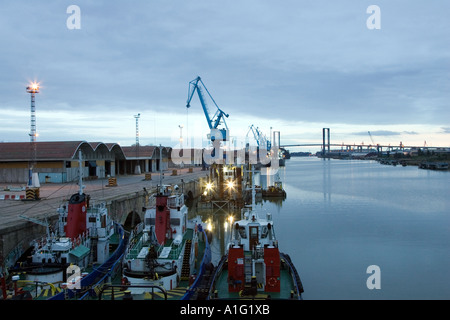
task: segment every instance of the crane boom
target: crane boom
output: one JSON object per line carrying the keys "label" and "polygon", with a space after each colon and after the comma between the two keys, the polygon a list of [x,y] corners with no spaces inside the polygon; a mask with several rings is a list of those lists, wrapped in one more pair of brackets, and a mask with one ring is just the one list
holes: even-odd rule
{"label": "crane boom", "polygon": [[370,132],[369,130],[368,133],[373,144],[374,145],[376,145],[374,141]]}
{"label": "crane boom", "polygon": [[[186,107],[190,109],[190,103],[193,97],[195,91],[197,91],[198,96],[204,112],[210,131],[210,137],[213,142],[216,138],[216,136],[220,136],[222,141],[227,141],[228,135],[228,128],[225,121],[225,117],[229,118],[229,114],[227,114],[222,110],[218,106],[199,76],[197,78],[189,82],[188,97]],[[202,87],[203,87],[213,102],[217,109],[214,115],[211,118],[206,102],[204,95],[202,91]],[[222,121],[225,126],[225,128],[220,129],[218,128]]]}
{"label": "crane boom", "polygon": [[248,132],[247,133],[247,137],[251,130],[257,143],[258,147],[261,147],[260,143],[264,145],[265,145],[266,149],[269,150],[271,149],[271,143],[266,137],[259,129],[260,128],[256,127],[252,124],[250,127]]}

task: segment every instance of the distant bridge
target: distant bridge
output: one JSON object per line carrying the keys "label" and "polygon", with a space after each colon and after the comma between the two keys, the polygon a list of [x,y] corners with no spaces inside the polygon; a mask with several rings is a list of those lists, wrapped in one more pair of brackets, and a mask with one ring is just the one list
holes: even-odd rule
{"label": "distant bridge", "polygon": [[[413,149],[411,148],[420,149],[443,149],[447,148],[450,149],[450,147],[443,147],[421,146],[414,146],[400,145],[396,146],[390,145],[376,145],[368,144],[370,145],[362,144],[357,144],[355,143],[351,144],[343,143],[339,144],[331,143],[330,144],[326,144],[326,146],[339,147],[345,147],[346,149],[369,148],[374,148],[397,149]],[[281,145],[280,148],[299,147],[323,147],[323,144],[319,143],[307,143],[303,144],[297,144]]]}
{"label": "distant bridge", "polygon": [[322,147],[322,153],[331,152],[330,147],[341,147],[341,150],[351,151],[352,150],[361,151],[364,149],[368,149],[373,148],[377,150],[377,152],[383,152],[383,150],[391,151],[394,150],[415,149],[428,150],[441,150],[443,149],[447,151],[450,150],[450,147],[441,147],[421,146],[417,146],[403,145],[400,141],[400,144],[396,146],[395,145],[367,144],[367,145],[363,143],[359,144],[354,143],[352,144],[341,143],[339,144],[334,143],[330,143],[330,128],[323,128],[323,134],[322,132],[323,139],[323,143],[305,143],[299,144],[281,145],[280,140],[280,136],[278,132],[278,144],[280,148],[299,147]]}

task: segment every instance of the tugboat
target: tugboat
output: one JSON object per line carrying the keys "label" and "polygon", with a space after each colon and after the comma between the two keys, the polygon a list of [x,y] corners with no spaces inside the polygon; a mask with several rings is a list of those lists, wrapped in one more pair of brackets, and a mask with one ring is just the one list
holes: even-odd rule
{"label": "tugboat", "polygon": [[297,271],[289,256],[279,251],[278,242],[275,236],[274,224],[270,214],[263,218],[259,217],[254,208],[254,192],[253,190],[252,208],[246,208],[242,219],[234,222],[232,228],[231,241],[227,244],[226,252],[215,269],[209,289],[208,300],[221,299],[275,299],[302,300],[303,286]]}
{"label": "tugboat", "polygon": [[[66,299],[75,297],[94,283],[100,275],[107,271],[110,266],[120,259],[124,251],[126,241],[123,228],[112,220],[104,203],[90,204],[90,197],[83,193],[81,165],[81,152],[79,153],[80,168],[79,191],[71,196],[68,202],[57,209],[59,215],[56,229],[52,231],[47,222],[47,235],[33,241],[31,246],[9,271],[14,281],[18,281],[23,291],[28,291],[33,299]],[[39,220],[21,216],[29,221],[38,222]]]}
{"label": "tugboat", "polygon": [[122,285],[134,299],[156,299],[152,292],[155,287],[164,292],[181,288],[185,292],[190,284],[189,290],[193,291],[196,280],[201,277],[206,265],[210,264],[211,258],[211,252],[208,239],[208,235],[199,217],[188,221],[188,209],[184,202],[184,196],[179,190],[178,186],[163,185],[159,188],[159,192],[155,196],[155,206],[146,210],[143,223],[139,224],[130,236],[130,240],[123,261],[123,272]]}

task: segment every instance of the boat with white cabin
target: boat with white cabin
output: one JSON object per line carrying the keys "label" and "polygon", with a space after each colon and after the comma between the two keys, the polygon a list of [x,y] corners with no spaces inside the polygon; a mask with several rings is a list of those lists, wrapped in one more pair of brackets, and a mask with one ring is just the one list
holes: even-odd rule
{"label": "boat with white cabin", "polygon": [[275,234],[274,222],[271,214],[267,213],[265,217],[260,217],[255,209],[255,188],[253,187],[251,207],[244,208],[240,220],[232,222],[231,239],[227,245],[225,253],[215,269],[209,288],[208,300],[223,299],[269,299],[302,300],[303,286],[297,271],[289,256],[280,251],[279,244]]}
{"label": "boat with white cabin", "polygon": [[8,272],[14,281],[18,281],[23,292],[14,292],[13,297],[27,292],[27,297],[35,299],[63,299],[72,298],[89,289],[99,276],[121,258],[125,248],[126,241],[123,229],[121,225],[113,221],[107,209],[105,202],[91,203],[89,195],[84,194],[82,185],[81,164],[81,151],[80,154],[80,168],[79,191],[71,196],[69,200],[58,208],[58,220],[54,229],[47,223],[33,218],[21,217],[30,221],[46,225],[47,234],[38,239],[33,240],[30,247]]}
{"label": "boat with white cabin", "polygon": [[188,288],[193,291],[193,285],[196,279],[201,277],[205,267],[211,260],[211,252],[205,226],[202,222],[200,216],[188,221],[188,209],[184,202],[184,196],[176,185],[162,185],[154,196],[154,205],[146,210],[143,222],[133,230],[123,260],[123,275],[122,284],[134,298],[147,293],[147,299],[153,288],[158,287],[168,292],[182,286],[185,292]]}

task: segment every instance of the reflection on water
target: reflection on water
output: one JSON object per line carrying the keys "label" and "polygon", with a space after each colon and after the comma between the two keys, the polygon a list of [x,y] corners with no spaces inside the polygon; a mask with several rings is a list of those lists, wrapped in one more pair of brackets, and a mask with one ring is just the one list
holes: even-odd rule
{"label": "reflection on water", "polygon": [[[210,228],[212,232],[212,241],[211,245],[212,253],[212,261],[215,265],[225,253],[225,249],[228,242],[231,238],[231,231],[230,217],[232,217],[232,221],[234,221],[242,219],[241,210],[229,208],[225,206],[212,209],[204,208],[198,205],[198,200],[194,200],[189,206],[189,217],[192,218],[198,215],[202,217],[202,219]],[[283,167],[278,170],[278,176],[269,174],[270,172],[268,168],[262,168],[261,171],[255,172],[254,177],[255,185],[266,189],[269,186],[273,186],[276,179],[280,179],[283,181],[285,171]],[[262,198],[260,193],[255,200],[255,210],[261,215],[266,213],[268,204],[271,208],[272,212],[280,212],[281,209],[285,200],[284,198]],[[276,207],[275,211],[272,210]]]}
{"label": "reflection on water", "polygon": [[[260,214],[271,213],[274,221],[276,233],[282,251],[290,255],[298,270],[305,289],[304,299],[450,299],[450,293],[450,213],[450,199],[447,194],[450,187],[450,173],[421,170],[416,167],[397,167],[382,165],[372,161],[325,160],[316,158],[292,158],[286,162],[286,167],[279,168],[279,174],[288,198],[272,201],[257,199],[256,209]],[[236,220],[240,218],[240,212],[199,210],[194,206],[190,209],[191,215],[199,214],[211,223],[213,230],[213,262],[219,260],[230,237],[230,228],[227,218],[232,214]],[[381,271],[381,289],[369,290],[365,284],[369,275],[365,272],[370,265],[378,265]],[[261,174],[255,177],[255,183],[265,187],[273,183],[273,176]]]}

